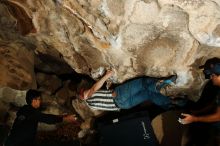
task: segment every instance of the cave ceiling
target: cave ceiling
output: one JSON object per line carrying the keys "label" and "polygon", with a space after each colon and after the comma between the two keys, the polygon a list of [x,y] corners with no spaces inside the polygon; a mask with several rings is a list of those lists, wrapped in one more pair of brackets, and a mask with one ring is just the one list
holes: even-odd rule
{"label": "cave ceiling", "polygon": [[207,60],[214,57],[220,57],[220,0],[0,0],[0,52],[1,58],[0,63],[1,73],[0,84],[2,87],[6,86],[16,89],[24,90],[36,87],[37,82],[35,72],[36,69],[52,73],[61,74],[75,72],[81,74],[85,74],[90,76],[101,68],[114,68],[115,72],[114,78],[116,83],[120,83],[128,79],[144,75],[154,77],[164,77],[176,74],[178,76],[176,86],[176,91],[183,91],[187,92],[190,88],[190,94],[198,93],[204,80],[202,72],[199,68]]}

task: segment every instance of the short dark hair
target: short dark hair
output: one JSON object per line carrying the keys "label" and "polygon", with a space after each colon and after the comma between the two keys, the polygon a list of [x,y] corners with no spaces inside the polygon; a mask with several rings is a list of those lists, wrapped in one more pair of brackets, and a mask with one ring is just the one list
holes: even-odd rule
{"label": "short dark hair", "polygon": [[33,99],[37,98],[41,96],[41,92],[36,90],[31,89],[27,91],[26,96],[26,103],[29,105],[31,105]]}

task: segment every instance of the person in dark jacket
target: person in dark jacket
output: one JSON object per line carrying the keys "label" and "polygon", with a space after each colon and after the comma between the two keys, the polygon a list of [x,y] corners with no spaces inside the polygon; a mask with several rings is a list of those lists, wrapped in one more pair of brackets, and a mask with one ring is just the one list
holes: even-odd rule
{"label": "person in dark jacket", "polygon": [[41,93],[38,91],[30,89],[26,94],[26,100],[27,104],[20,108],[18,112],[15,120],[9,135],[6,140],[5,145],[6,146],[34,146],[35,140],[35,138],[37,131],[38,122],[41,122],[49,124],[53,124],[65,121],[66,122],[76,122],[77,119],[75,115],[69,115],[63,116],[57,115],[45,114],[40,112],[39,109],[41,102],[41,98],[40,100]]}
{"label": "person in dark jacket", "polygon": [[207,68],[204,68],[205,79],[209,79],[209,80],[205,86],[198,102],[194,104],[192,108],[189,111],[189,113],[182,113],[182,117],[178,121],[182,124],[188,124],[188,128],[185,133],[185,138],[182,145],[187,146],[208,146],[206,145],[220,146],[220,60],[219,63],[209,63]]}

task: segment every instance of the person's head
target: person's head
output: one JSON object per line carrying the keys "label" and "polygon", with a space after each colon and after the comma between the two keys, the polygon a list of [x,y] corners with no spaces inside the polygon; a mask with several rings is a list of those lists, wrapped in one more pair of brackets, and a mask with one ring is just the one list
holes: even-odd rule
{"label": "person's head", "polygon": [[214,85],[220,86],[220,63],[216,63],[215,65],[214,63],[210,70],[210,75],[211,73],[210,78],[212,81]]}
{"label": "person's head", "polygon": [[220,63],[220,58],[214,57],[215,58],[208,59],[205,63],[205,64],[198,67],[201,69],[203,69],[203,72],[205,76],[205,79],[210,79],[212,73],[211,72],[211,68],[213,68],[214,64]]}
{"label": "person's head", "polygon": [[30,105],[35,108],[39,108],[40,106],[41,101],[40,96],[41,98],[41,92],[31,89],[27,91],[26,96],[26,102],[29,106]]}
{"label": "person's head", "polygon": [[77,91],[76,95],[77,93],[76,97],[80,99],[84,99],[84,95],[85,91],[89,90],[93,85],[94,83],[94,81],[86,80],[87,79],[82,79],[81,81],[77,86]]}

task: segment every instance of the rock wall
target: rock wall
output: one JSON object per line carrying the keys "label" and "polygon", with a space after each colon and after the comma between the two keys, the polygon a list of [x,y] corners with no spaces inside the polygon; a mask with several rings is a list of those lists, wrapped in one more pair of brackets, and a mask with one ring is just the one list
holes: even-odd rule
{"label": "rock wall", "polygon": [[0,66],[1,70],[0,75],[1,76],[0,81],[0,86],[2,87],[6,86],[11,87],[15,89],[23,89],[31,88],[36,86],[34,74],[33,52],[27,50],[26,46],[25,48],[21,43],[1,43],[0,50],[1,63]]}
{"label": "rock wall", "polygon": [[[76,72],[90,75],[90,73],[95,71],[101,67],[113,67],[116,71],[116,82],[122,82],[127,79],[143,75],[158,77],[167,76],[177,74],[178,76],[176,87],[182,90],[194,86],[196,92],[200,89],[203,82],[202,74],[198,70],[198,66],[204,63],[207,59],[220,56],[219,46],[220,48],[220,1],[202,0],[125,0],[118,1],[108,0],[89,1],[85,0],[72,1],[68,0],[50,0],[46,1],[42,0],[37,1],[27,0],[6,0],[0,2],[1,16],[1,28],[0,33],[1,42],[6,42],[6,46],[13,50],[10,46],[11,42],[20,52],[23,48],[11,41],[19,41],[24,43],[24,50],[33,50],[37,56],[40,53],[52,56],[60,61],[64,61],[72,67]],[[29,68],[20,69],[29,76],[19,84],[13,85],[8,80],[2,81],[1,84],[22,89],[31,87],[34,82],[33,67],[33,61],[29,54],[21,54],[21,56],[29,56],[29,61],[22,61],[29,64]],[[3,68],[6,68],[7,64],[3,64]],[[3,61],[8,62],[6,57]],[[4,49],[4,45],[0,46]]]}
{"label": "rock wall", "polygon": [[[42,0],[35,1],[31,0],[2,0],[0,3],[0,53],[1,59],[0,86],[5,88],[5,86],[21,90],[26,90],[32,88],[37,88],[44,90],[48,89],[48,94],[52,94],[61,86],[60,82],[50,87],[49,81],[42,86],[41,79],[44,75],[46,79],[55,80],[51,82],[56,82],[57,78],[49,77],[51,73],[58,75],[75,72],[88,75],[92,77],[102,69],[111,68],[115,69],[114,83],[120,83],[128,79],[144,75],[155,77],[164,77],[176,74],[178,76],[177,81],[172,90],[173,94],[181,92],[189,95],[191,99],[197,100],[199,96],[200,90],[204,82],[204,77],[199,67],[207,60],[214,57],[220,57],[220,0],[122,0],[118,1],[114,0]],[[50,74],[46,75],[35,74],[37,69]],[[59,99],[60,104],[64,104],[65,99]],[[64,94],[64,90],[58,94]]]}

